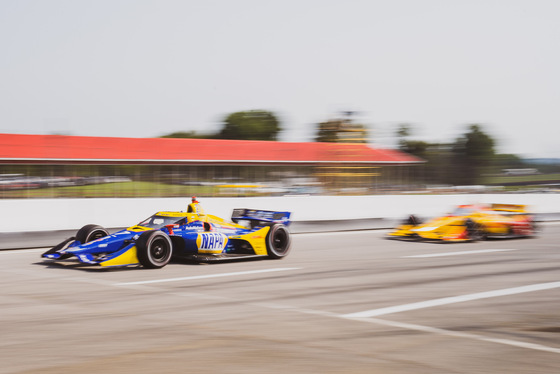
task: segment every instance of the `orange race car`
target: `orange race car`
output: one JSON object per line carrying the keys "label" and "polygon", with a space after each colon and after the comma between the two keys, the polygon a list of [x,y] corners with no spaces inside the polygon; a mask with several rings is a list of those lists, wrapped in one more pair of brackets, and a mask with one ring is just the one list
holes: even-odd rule
{"label": "orange race car", "polygon": [[537,228],[532,214],[528,212],[525,205],[501,204],[492,204],[488,205],[460,205],[450,214],[421,223],[416,217],[411,215],[404,223],[388,234],[388,238],[393,239],[441,241],[457,242],[483,240],[489,238],[506,238],[529,237],[536,235]]}

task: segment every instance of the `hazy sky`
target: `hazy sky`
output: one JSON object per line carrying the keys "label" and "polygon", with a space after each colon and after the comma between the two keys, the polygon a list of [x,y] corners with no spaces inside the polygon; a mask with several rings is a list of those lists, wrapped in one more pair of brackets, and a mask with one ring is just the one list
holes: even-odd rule
{"label": "hazy sky", "polygon": [[222,118],[230,112],[254,109],[274,110],[282,121],[281,141],[311,141],[316,124],[344,110],[358,111],[357,120],[370,126],[373,142],[380,147],[394,145],[394,129],[402,122],[414,124],[415,138],[433,141],[450,141],[466,131],[466,124],[478,123],[498,141],[498,151],[532,157],[560,157],[560,0],[224,0],[220,1],[160,0],[0,0],[0,133],[63,134],[101,136],[153,137],[177,131],[209,132],[219,129]]}

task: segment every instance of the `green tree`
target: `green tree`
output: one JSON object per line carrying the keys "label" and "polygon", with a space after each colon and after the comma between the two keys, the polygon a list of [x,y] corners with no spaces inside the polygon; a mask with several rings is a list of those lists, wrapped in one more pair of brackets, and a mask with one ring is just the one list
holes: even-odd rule
{"label": "green tree", "polygon": [[408,139],[412,132],[411,125],[407,124],[400,124],[396,131],[396,135],[399,140],[398,142],[399,150],[416,156],[422,158],[426,158],[426,152],[430,149],[432,145],[424,141],[414,140]]}
{"label": "green tree", "polygon": [[399,141],[406,140],[407,137],[411,135],[411,125],[404,123],[402,124],[400,124],[396,131],[396,136],[401,140]]}
{"label": "green tree", "polygon": [[497,173],[501,172],[502,169],[507,169],[526,168],[528,167],[523,160],[518,156],[514,154],[497,154],[494,158],[494,168],[495,168],[494,172]]}
{"label": "green tree", "polygon": [[265,140],[272,141],[277,140],[277,134],[281,131],[280,122],[272,112],[261,110],[246,111],[236,112],[228,115],[224,120],[222,129],[216,136],[216,138],[223,139],[254,140]]}
{"label": "green tree", "polygon": [[482,173],[491,165],[494,159],[495,153],[494,147],[495,143],[493,139],[487,134],[483,132],[480,125],[474,124],[469,126],[469,131],[455,141],[452,149],[454,157],[454,166],[453,179],[455,183],[462,184],[475,184],[480,182]]}
{"label": "green tree", "polygon": [[356,143],[366,143],[368,139],[368,134],[366,126],[354,123],[350,118],[344,118],[342,119],[333,119],[322,122],[317,125],[317,131],[315,139],[316,142],[333,142]]}
{"label": "green tree", "polygon": [[407,140],[400,145],[399,149],[404,152],[409,153],[416,156],[424,159],[429,148],[431,148],[431,144],[424,141],[411,140]]}
{"label": "green tree", "polygon": [[214,134],[208,135],[198,134],[194,131],[190,131],[188,132],[176,132],[169,134],[161,136],[159,137],[162,138],[193,138],[197,139],[212,138],[216,136]]}

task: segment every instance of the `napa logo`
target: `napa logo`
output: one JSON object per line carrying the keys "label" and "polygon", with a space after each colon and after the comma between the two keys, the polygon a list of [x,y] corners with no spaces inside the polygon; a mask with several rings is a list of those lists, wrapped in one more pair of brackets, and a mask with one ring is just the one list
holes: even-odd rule
{"label": "napa logo", "polygon": [[199,252],[206,253],[221,253],[226,246],[228,240],[227,236],[221,233],[199,233],[197,240],[197,245]]}

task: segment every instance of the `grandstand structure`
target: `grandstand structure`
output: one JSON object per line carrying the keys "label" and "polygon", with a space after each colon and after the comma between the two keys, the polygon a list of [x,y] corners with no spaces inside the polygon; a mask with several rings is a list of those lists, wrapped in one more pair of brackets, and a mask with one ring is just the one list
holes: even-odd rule
{"label": "grandstand structure", "polygon": [[[68,187],[88,184],[92,181],[110,180],[114,183],[128,183],[141,182],[159,185],[189,186],[193,192],[204,191],[208,195],[245,195],[285,193],[317,193],[326,194],[381,193],[392,186],[402,186],[414,184],[414,168],[425,161],[397,150],[373,148],[365,143],[282,142],[203,139],[141,138],[96,137],[53,135],[0,134],[0,187],[3,198],[12,196],[9,180],[43,180],[35,188],[54,187]],[[157,187],[162,193],[146,193],[150,196],[168,196],[170,189]],[[48,182],[53,178],[57,180],[58,185]],[[20,183],[18,189],[22,189],[25,184]],[[140,193],[133,196],[144,196]]]}

